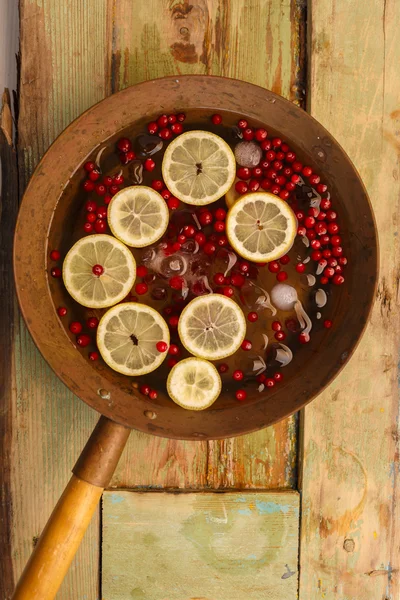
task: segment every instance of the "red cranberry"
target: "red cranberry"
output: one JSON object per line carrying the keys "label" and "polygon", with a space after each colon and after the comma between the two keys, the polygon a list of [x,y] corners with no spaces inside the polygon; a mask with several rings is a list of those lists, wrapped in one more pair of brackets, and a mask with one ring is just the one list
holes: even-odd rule
{"label": "red cranberry", "polygon": [[276,160],[275,162],[274,160],[272,167],[273,165],[274,170],[278,171],[281,170],[282,170],[283,166],[282,162],[278,160]]}
{"label": "red cranberry", "polygon": [[224,231],[225,231],[225,223],[222,221],[215,221],[215,222],[213,227],[216,232],[221,233]]}
{"label": "red cranberry", "polygon": [[113,176],[113,182],[118,186],[122,185],[124,182],[124,178],[122,174],[123,173],[119,173]]}
{"label": "red cranberry", "polygon": [[206,236],[201,232],[197,232],[199,233],[196,233],[194,238],[197,243],[198,243],[200,247],[204,245],[206,241]]}
{"label": "red cranberry", "polygon": [[216,250],[216,248],[215,244],[209,241],[210,242],[206,242],[203,247],[203,250],[205,254],[210,255],[214,254]]}
{"label": "red cranberry", "polygon": [[331,267],[336,267],[337,265],[338,264],[336,259],[334,258],[329,258],[328,262],[328,266]]}
{"label": "red cranberry", "polygon": [[231,283],[236,287],[240,287],[244,284],[245,280],[244,276],[239,273],[234,273],[231,278]]}
{"label": "red cranberry", "polygon": [[158,130],[158,126],[157,123],[153,121],[153,122],[148,123],[147,128],[150,135],[152,135],[156,134]]}
{"label": "red cranberry", "polygon": [[238,266],[242,273],[247,273],[249,272],[250,266],[248,262],[246,261],[241,261],[238,265]]}
{"label": "red cranberry", "polygon": [[326,213],[324,211],[320,211],[317,217],[317,220],[320,221],[324,221],[326,217]]}
{"label": "red cranberry", "polygon": [[50,256],[51,260],[56,261],[60,260],[61,254],[58,250],[53,250],[52,252],[51,250]]}
{"label": "red cranberry", "polygon": [[94,170],[89,173],[89,179],[94,182],[98,180],[100,177],[100,173],[96,170]]}
{"label": "red cranberry", "polygon": [[154,190],[159,191],[161,191],[164,187],[164,185],[162,181],[160,180],[153,180],[151,184],[151,186]]}
{"label": "red cranberry", "polygon": [[91,172],[92,171],[96,168],[96,164],[92,161],[88,161],[84,164],[84,168],[87,172]]}
{"label": "red cranberry", "polygon": [[112,196],[107,194],[107,195],[104,196],[104,204],[107,205],[111,202]]}
{"label": "red cranberry", "polygon": [[328,210],[326,214],[326,218],[330,221],[333,221],[337,219],[337,214],[336,212],[332,210]]}
{"label": "red cranberry", "polygon": [[90,213],[91,212],[96,212],[97,210],[97,206],[96,202],[92,201],[87,201],[85,205],[86,211]]}
{"label": "red cranberry", "polygon": [[95,186],[95,190],[97,194],[97,195],[101,196],[105,195],[107,190],[105,185],[101,183]]}
{"label": "red cranberry", "polygon": [[93,274],[98,277],[102,275],[104,271],[104,269],[102,265],[97,264],[93,266],[92,269]]}
{"label": "red cranberry", "polygon": [[135,287],[135,291],[138,295],[142,295],[146,294],[148,290],[148,286],[146,283],[142,282],[141,283],[137,283]]}
{"label": "red cranberry", "polygon": [[168,322],[171,327],[174,328],[178,326],[179,318],[178,316],[174,315],[170,317]]}
{"label": "red cranberry", "polygon": [[273,147],[280,147],[282,143],[282,142],[281,138],[277,137],[272,139],[272,143]]}
{"label": "red cranberry", "polygon": [[290,259],[289,255],[285,254],[287,255],[283,255],[279,260],[279,262],[283,265],[288,265],[286,264],[290,263]]}
{"label": "red cranberry", "polygon": [[239,401],[243,401],[246,399],[247,395],[246,391],[241,389],[239,390],[237,390],[235,394],[237,400]]}
{"label": "red cranberry", "polygon": [[183,127],[181,123],[173,123],[170,128],[172,133],[176,135],[178,135],[182,133],[183,129]]}
{"label": "red cranberry", "polygon": [[282,282],[288,279],[288,275],[285,271],[281,271],[277,273],[276,278],[279,282]]}
{"label": "red cranberry", "polygon": [[177,275],[170,278],[168,283],[171,288],[171,289],[180,290],[181,290],[184,284],[184,279],[181,277]]}
{"label": "red cranberry", "polygon": [[248,313],[247,318],[250,322],[254,322],[258,320],[258,313],[253,311]]}
{"label": "red cranberry", "polygon": [[247,127],[247,128],[243,130],[243,139],[247,141],[249,141],[253,140],[254,136],[254,132],[252,128],[251,127]]}
{"label": "red cranberry", "polygon": [[282,330],[282,326],[280,322],[281,321],[273,321],[272,325],[271,326],[273,331],[277,332]]}
{"label": "red cranberry", "polygon": [[152,400],[156,400],[158,398],[158,394],[156,390],[150,390],[149,394],[149,398]]}
{"label": "red cranberry", "polygon": [[235,370],[232,375],[233,379],[237,381],[241,381],[243,379],[244,375],[242,371],[240,370]]}
{"label": "red cranberry", "polygon": [[302,172],[305,177],[310,177],[312,175],[312,171],[311,167],[307,166],[305,166],[304,168],[303,166]]}
{"label": "red cranberry", "polygon": [[305,237],[307,232],[306,228],[303,226],[299,226],[297,230],[297,235],[302,236],[300,237]]}
{"label": "red cranberry", "polygon": [[103,184],[107,186],[107,187],[113,184],[113,178],[110,176],[105,176],[103,179]]}
{"label": "red cranberry", "polygon": [[324,320],[323,324],[325,328],[329,329],[331,328],[333,324],[331,320],[325,319],[327,320]]}
{"label": "red cranberry", "polygon": [[157,123],[159,127],[163,128],[167,126],[168,124],[168,118],[166,114],[162,114],[157,120]]}
{"label": "red cranberry", "polygon": [[315,239],[317,234],[316,233],[313,229],[307,229],[306,234],[307,238],[311,241],[311,240]]}
{"label": "red cranberry", "polygon": [[103,233],[106,231],[107,225],[106,221],[102,219],[97,219],[95,223],[94,224],[94,229],[96,232],[97,233]]}
{"label": "red cranberry", "polygon": [[263,179],[260,184],[260,185],[263,190],[267,190],[271,188],[271,183],[269,179]]}
{"label": "red cranberry", "polygon": [[88,179],[83,184],[83,188],[86,192],[90,192],[94,190],[95,186],[95,185],[92,181]]}
{"label": "red cranberry", "polygon": [[314,261],[319,261],[322,257],[322,253],[318,250],[314,250],[311,254],[311,259]]}
{"label": "red cranberry", "polygon": [[286,336],[285,332],[281,331],[277,331],[274,335],[275,339],[278,341],[284,341],[286,338]]}
{"label": "red cranberry", "polygon": [[285,321],[285,325],[288,330],[292,332],[296,332],[298,328],[298,323],[295,319],[291,318],[293,319],[288,319]]}
{"label": "red cranberry", "polygon": [[226,211],[222,208],[218,208],[215,212],[215,218],[219,221],[224,221],[226,217]]}
{"label": "red cranberry", "polygon": [[243,119],[240,119],[237,124],[240,129],[246,129],[248,127],[248,123],[247,120]]}
{"label": "red cranberry", "polygon": [[[105,219],[107,216],[107,208],[104,206],[100,206],[97,212],[97,218],[101,219]],[[90,215],[93,215],[93,213],[90,213]]]}
{"label": "red cranberry", "polygon": [[165,140],[172,138],[172,132],[171,130],[167,128],[164,128],[160,130],[158,136]]}
{"label": "red cranberry", "polygon": [[178,252],[181,248],[181,243],[177,242],[175,242],[174,244],[173,242],[172,249],[174,252]]}
{"label": "red cranberry", "polygon": [[237,177],[242,180],[247,180],[249,179],[251,175],[251,171],[249,168],[245,167],[239,167],[237,171]]}
{"label": "red cranberry", "polygon": [[167,366],[170,368],[171,368],[176,365],[178,361],[175,358],[171,357],[170,357],[167,362]]}
{"label": "red cranberry", "polygon": [[[292,168],[295,173],[299,173],[301,172],[303,167],[302,163],[298,161],[294,161],[292,164]],[[297,179],[296,183],[300,180],[298,179]],[[293,182],[293,179],[292,180]]]}
{"label": "red cranberry", "polygon": [[256,179],[249,180],[248,187],[251,192],[255,192],[259,190],[260,184]]}
{"label": "red cranberry", "polygon": [[268,270],[272,273],[277,273],[279,272],[281,268],[280,264],[276,261],[273,261],[268,264]]}
{"label": "red cranberry", "polygon": [[326,234],[327,235],[322,235],[320,238],[321,245],[324,246],[328,245],[330,242],[330,236]]}
{"label": "red cranberry", "polygon": [[168,208],[172,211],[176,210],[179,206],[180,205],[180,201],[176,198],[172,196],[167,201]]}
{"label": "red cranberry", "polygon": [[[344,266],[347,265],[347,258],[341,256],[338,261],[340,265]],[[336,249],[338,248],[340,247],[336,247]]]}
{"label": "red cranberry", "polygon": [[272,378],[266,378],[264,384],[266,387],[271,388],[275,386],[275,380]]}
{"label": "red cranberry", "polygon": [[99,359],[99,355],[98,352],[94,351],[91,351],[88,356],[91,361],[97,361]]}
{"label": "red cranberry", "polygon": [[168,350],[168,353],[175,356],[181,353],[179,347],[175,344],[171,344]]}
{"label": "red cranberry", "polygon": [[146,276],[148,272],[147,266],[141,265],[137,267],[137,272],[136,272],[138,277],[142,278]]}
{"label": "red cranberry", "polygon": [[183,228],[183,234],[188,238],[190,238],[194,237],[196,232],[195,228],[191,225],[185,225]]}
{"label": "red cranberry", "polygon": [[226,373],[229,369],[229,367],[226,363],[222,363],[218,365],[218,370],[222,375],[222,373]]}
{"label": "red cranberry", "polygon": [[266,378],[265,374],[262,373],[260,374],[256,377],[257,382],[260,383],[264,383],[266,379]]}
{"label": "red cranberry", "polygon": [[304,273],[304,272],[306,268],[305,264],[301,263],[298,263],[295,268],[298,273]]}
{"label": "red cranberry", "polygon": [[144,162],[144,169],[149,172],[152,172],[155,168],[156,164],[154,160],[150,158],[147,158]]}
{"label": "red cranberry", "polygon": [[96,317],[89,317],[86,322],[87,327],[91,329],[94,329],[98,327],[99,321]]}
{"label": "red cranberry", "polygon": [[199,220],[201,224],[201,225],[206,226],[211,224],[213,220],[213,218],[212,213],[207,210],[208,211],[202,212],[199,216]]}
{"label": "red cranberry", "polygon": [[257,128],[255,132],[255,136],[256,140],[261,142],[265,140],[267,138],[268,134],[267,130],[263,128]]}
{"label": "red cranberry", "polygon": [[332,283],[335,285],[342,285],[344,282],[345,281],[343,276],[339,274],[335,274],[332,279]]}
{"label": "red cranberry", "polygon": [[184,113],[180,113],[176,115],[177,117],[177,121],[180,122],[184,122],[186,118],[186,115]]}
{"label": "red cranberry", "polygon": [[222,291],[223,295],[224,295],[228,297],[232,297],[234,294],[234,289],[230,286],[225,286]]}
{"label": "red cranberry", "polygon": [[279,382],[283,380],[283,374],[279,372],[276,372],[273,377],[276,382]]}
{"label": "red cranberry", "polygon": [[326,192],[327,190],[327,185],[321,183],[317,185],[317,192],[321,194]]}
{"label": "red cranberry", "polygon": [[171,124],[172,124],[176,123],[177,119],[176,115],[172,114],[170,115],[168,115],[168,123]]}
{"label": "red cranberry", "polygon": [[50,272],[52,277],[56,278],[60,278],[62,274],[62,272],[60,268],[58,267],[53,267]]}
{"label": "red cranberry", "polygon": [[321,248],[321,242],[317,239],[315,239],[310,242],[311,249],[317,250]]}
{"label": "red cranberry", "polygon": [[252,348],[252,344],[250,340],[244,339],[241,345],[241,348],[245,351],[250,351]]}
{"label": "red cranberry", "polygon": [[316,222],[315,229],[316,233],[320,236],[324,235],[328,232],[327,231],[326,223],[322,222],[318,222],[317,224]]}
{"label": "red cranberry", "polygon": [[235,185],[235,189],[238,193],[242,195],[248,192],[248,185],[243,181],[237,181]]}
{"label": "red cranberry", "polygon": [[59,307],[57,310],[57,312],[60,317],[64,317],[67,313],[67,308],[63,307]]}
{"label": "red cranberry", "polygon": [[287,200],[289,197],[290,196],[289,191],[285,190],[283,190],[279,193],[279,197],[284,200]]}
{"label": "red cranberry", "polygon": [[214,275],[213,280],[217,285],[223,285],[225,281],[225,277],[224,277],[223,273],[219,272]]}
{"label": "red cranberry", "polygon": [[340,246],[342,241],[340,236],[338,235],[333,235],[330,240],[333,247],[334,246]]}
{"label": "red cranberry", "polygon": [[310,341],[310,337],[309,334],[302,332],[299,336],[299,342],[303,344],[305,344],[309,342]]}
{"label": "red cranberry", "polygon": [[330,222],[327,228],[328,229],[328,233],[332,235],[332,234],[336,234],[338,233],[340,229],[336,222]]}
{"label": "red cranberry", "polygon": [[127,138],[120,138],[117,143],[117,147],[121,152],[125,153],[131,150],[132,146],[131,141]]}
{"label": "red cranberry", "polygon": [[328,278],[332,278],[334,276],[335,272],[333,268],[331,267],[326,267],[323,272],[323,275]]}
{"label": "red cranberry", "polygon": [[214,125],[218,125],[222,123],[222,116],[218,114],[213,114],[211,118],[212,122]]}
{"label": "red cranberry", "polygon": [[314,227],[315,223],[315,218],[311,216],[307,216],[304,220],[304,226],[308,229]]}
{"label": "red cranberry", "polygon": [[149,386],[147,385],[141,385],[139,389],[140,393],[142,393],[144,395],[149,395],[149,394],[151,390]]}
{"label": "red cranberry", "polygon": [[290,151],[286,153],[286,155],[285,160],[290,163],[293,163],[295,161],[296,157],[295,153]]}
{"label": "red cranberry", "polygon": [[309,180],[310,184],[315,185],[317,185],[320,181],[320,177],[316,174],[312,174],[309,178]]}
{"label": "red cranberry", "polygon": [[91,337],[85,334],[82,334],[77,336],[76,341],[77,345],[81,347],[85,347],[89,345],[91,341]]}
{"label": "red cranberry", "polygon": [[330,280],[326,277],[321,277],[320,280],[320,284],[322,285],[326,285],[329,281]]}
{"label": "red cranberry", "polygon": [[331,208],[331,201],[328,199],[322,199],[320,205],[321,209],[324,210],[329,210],[327,209]]}
{"label": "red cranberry", "polygon": [[92,232],[93,230],[93,226],[91,222],[86,222],[83,227],[85,232],[88,233]]}

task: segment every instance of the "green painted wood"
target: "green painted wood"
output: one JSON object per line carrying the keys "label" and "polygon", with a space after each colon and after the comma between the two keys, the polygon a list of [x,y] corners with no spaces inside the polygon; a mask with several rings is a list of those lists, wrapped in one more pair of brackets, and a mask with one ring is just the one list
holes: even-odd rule
{"label": "green painted wood", "polygon": [[303,499],[300,600],[318,599],[335,600],[394,600],[400,597],[399,554],[400,541],[399,482],[399,343],[400,336],[399,273],[400,127],[400,81],[398,75],[400,60],[399,30],[400,6],[399,1],[371,2],[336,0],[320,0],[312,4],[310,112],[335,135],[357,167],[369,192],[375,212],[380,240],[380,272],[376,303],[365,335],[356,353],[339,378],[315,401],[306,408],[304,422],[304,460],[302,494]]}
{"label": "green painted wood", "polygon": [[181,600],[185,599],[252,600],[295,600],[297,596],[297,575],[299,516],[299,496],[296,492],[276,493],[192,493],[188,494],[144,493],[117,491],[105,493],[103,503],[103,537],[102,590],[103,600]]}

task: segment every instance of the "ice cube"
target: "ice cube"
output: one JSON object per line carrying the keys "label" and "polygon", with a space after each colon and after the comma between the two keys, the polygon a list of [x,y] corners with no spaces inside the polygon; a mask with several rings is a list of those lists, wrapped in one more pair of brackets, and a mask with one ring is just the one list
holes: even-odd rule
{"label": "ice cube", "polygon": [[260,147],[256,142],[252,141],[243,141],[238,143],[235,147],[234,152],[237,163],[241,166],[251,168],[256,167],[259,163],[262,157],[262,151]]}

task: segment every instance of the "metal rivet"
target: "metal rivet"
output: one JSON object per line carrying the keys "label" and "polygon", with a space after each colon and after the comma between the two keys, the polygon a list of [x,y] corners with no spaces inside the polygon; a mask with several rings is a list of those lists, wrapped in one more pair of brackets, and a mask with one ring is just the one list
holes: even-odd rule
{"label": "metal rivet", "polygon": [[345,551],[350,553],[354,551],[355,547],[355,543],[353,539],[345,539],[344,542],[343,547]]}
{"label": "metal rivet", "polygon": [[111,397],[111,393],[106,390],[102,388],[98,390],[98,395],[103,399],[109,400]]}
{"label": "metal rivet", "polygon": [[144,411],[144,416],[152,420],[156,419],[157,418],[157,414],[153,411],[149,410],[145,410],[147,411]]}

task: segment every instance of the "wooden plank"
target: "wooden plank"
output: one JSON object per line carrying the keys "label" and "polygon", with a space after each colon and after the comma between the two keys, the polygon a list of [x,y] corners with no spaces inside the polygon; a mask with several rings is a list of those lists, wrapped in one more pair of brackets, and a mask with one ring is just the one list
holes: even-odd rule
{"label": "wooden plank", "polygon": [[395,0],[365,3],[360,0],[350,3],[345,0],[319,0],[312,3],[312,45],[310,97],[312,114],[330,129],[344,147],[359,170],[371,197],[380,234],[381,260],[377,299],[367,331],[355,355],[343,373],[327,391],[306,409],[304,427],[303,518],[302,526],[300,599],[304,600],[324,598],[328,600],[394,600],[400,597],[398,550],[400,545],[399,510],[399,337],[400,331],[398,230],[399,226],[400,86],[397,66],[400,62],[398,27],[400,19],[400,4]]}
{"label": "wooden plank", "polygon": [[[236,77],[271,89],[298,104],[303,101],[305,1],[299,0],[274,0],[268,3],[257,0],[199,0],[191,3],[185,2],[152,0],[138,5],[126,0],[113,3],[113,31],[111,53],[111,72],[112,92],[144,80],[172,74],[200,73]],[[208,460],[198,442],[170,443],[155,441],[138,433],[132,436],[112,484],[118,487],[135,487],[139,485],[150,485],[174,487],[253,488],[269,489],[293,486],[296,478],[296,419],[292,418],[257,434],[222,442],[209,442],[208,447]],[[139,445],[147,459],[145,469],[135,455]],[[166,471],[163,465],[172,457],[174,461]],[[209,472],[204,476],[203,469],[207,459]]]}
{"label": "wooden plank", "polygon": [[170,600],[218,598],[218,600],[259,600],[264,597],[270,600],[295,600],[297,596],[297,566],[299,511],[299,497],[296,492],[276,493],[204,493],[179,494],[118,492],[105,492],[103,506],[103,536],[102,595],[105,600],[139,599],[156,600],[163,598]]}
{"label": "wooden plank", "polygon": [[[18,142],[21,191],[41,156],[53,140],[64,127],[84,110],[107,94],[105,57],[108,53],[105,41],[107,25],[105,5],[89,0],[83,4],[77,0],[70,0],[67,5],[59,0],[21,0],[20,7],[21,29],[21,57]],[[12,553],[15,578],[19,575],[50,513],[69,478],[71,468],[97,420],[97,416],[65,388],[45,363],[35,347],[22,321],[18,317],[15,324],[13,395],[12,456]],[[97,598],[98,588],[99,540],[99,515],[96,515],[69,573],[57,597],[61,599],[79,598]]]}

